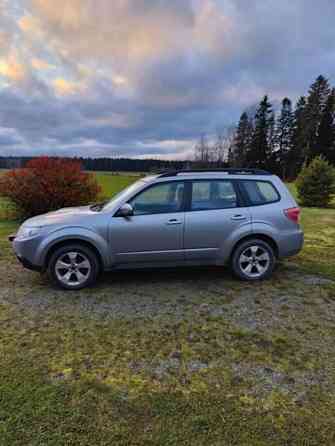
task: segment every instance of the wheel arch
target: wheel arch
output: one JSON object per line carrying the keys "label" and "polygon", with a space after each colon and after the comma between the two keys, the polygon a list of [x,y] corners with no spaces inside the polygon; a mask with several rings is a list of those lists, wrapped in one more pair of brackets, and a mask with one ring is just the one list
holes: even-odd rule
{"label": "wheel arch", "polygon": [[268,235],[261,233],[253,233],[244,237],[237,241],[233,247],[233,248],[230,255],[231,260],[238,246],[245,242],[249,240],[258,239],[256,240],[261,240],[268,243],[270,245],[274,252],[276,258],[278,259],[279,255],[279,248],[277,243],[273,238]]}
{"label": "wheel arch", "polygon": [[96,255],[98,260],[99,266],[101,273],[105,267],[102,255],[96,246],[92,243],[86,240],[79,238],[69,238],[56,242],[49,247],[45,255],[44,265],[44,269],[47,270],[51,258],[54,253],[60,248],[64,247],[68,245],[81,245],[92,250]]}

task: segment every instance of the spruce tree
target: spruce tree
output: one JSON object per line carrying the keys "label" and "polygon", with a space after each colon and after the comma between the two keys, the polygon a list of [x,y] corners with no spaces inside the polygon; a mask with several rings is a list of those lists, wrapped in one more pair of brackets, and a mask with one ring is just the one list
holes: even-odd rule
{"label": "spruce tree", "polygon": [[297,179],[296,183],[299,201],[302,206],[319,207],[326,207],[330,204],[332,195],[335,191],[335,169],[321,156],[319,156],[314,158],[309,165],[305,164]]}
{"label": "spruce tree", "polygon": [[272,106],[268,99],[268,96],[264,96],[263,100],[260,103],[255,116],[255,126],[251,143],[250,149],[247,154],[247,167],[269,168],[272,152],[273,128],[274,118]]}
{"label": "spruce tree", "polygon": [[231,157],[230,162],[233,166],[238,167],[244,167],[247,158],[247,154],[250,148],[250,144],[252,139],[252,134],[253,130],[252,123],[249,118],[247,113],[245,111],[241,116],[238,125],[233,145],[233,149],[231,153]]}
{"label": "spruce tree", "polygon": [[329,80],[320,75],[312,85],[310,88],[305,111],[305,127],[306,131],[305,134],[306,139],[305,144],[305,160],[309,161],[316,156],[318,151],[317,146],[317,141],[319,128],[323,114],[330,92]]}
{"label": "spruce tree", "polygon": [[327,160],[332,163],[335,163],[335,89],[332,89],[325,106],[322,116],[319,128],[316,146],[314,152],[316,156],[321,155]]}
{"label": "spruce tree", "polygon": [[292,135],[292,140],[291,147],[287,154],[286,159],[286,177],[292,180],[295,179],[302,167],[304,160],[306,145],[305,113],[306,109],[306,99],[303,95],[297,102],[294,113],[294,117]]}
{"label": "spruce tree", "polygon": [[276,161],[280,168],[280,173],[282,178],[286,178],[287,174],[287,158],[292,145],[292,141],[294,125],[294,117],[292,109],[292,101],[288,98],[284,98],[282,102],[282,106],[280,114],[277,121],[276,130]]}

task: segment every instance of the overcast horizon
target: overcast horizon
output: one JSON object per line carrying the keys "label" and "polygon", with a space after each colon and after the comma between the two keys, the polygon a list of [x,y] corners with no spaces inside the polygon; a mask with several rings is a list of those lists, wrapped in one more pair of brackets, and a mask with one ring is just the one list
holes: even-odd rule
{"label": "overcast horizon", "polygon": [[335,26],[335,1],[285,0],[280,1],[210,0],[57,0],[0,0],[0,156],[29,156],[33,155],[151,157],[182,159],[189,157],[195,143],[202,133],[214,134],[235,123],[244,109],[255,105],[265,93],[277,104],[287,95],[294,101],[304,93],[320,73],[334,82],[335,75]]}

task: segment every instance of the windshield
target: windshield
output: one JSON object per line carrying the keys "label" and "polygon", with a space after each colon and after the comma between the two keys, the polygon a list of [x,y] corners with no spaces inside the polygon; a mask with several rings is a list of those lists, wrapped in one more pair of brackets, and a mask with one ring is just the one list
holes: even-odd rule
{"label": "windshield", "polygon": [[144,181],[142,180],[138,180],[117,194],[109,201],[104,205],[103,209],[106,210],[110,210],[118,201],[122,201],[124,197],[130,196],[134,193],[143,185]]}

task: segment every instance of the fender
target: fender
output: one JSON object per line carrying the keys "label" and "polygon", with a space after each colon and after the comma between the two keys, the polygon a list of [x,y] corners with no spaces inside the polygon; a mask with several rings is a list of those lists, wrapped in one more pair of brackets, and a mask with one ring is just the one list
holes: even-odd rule
{"label": "fender", "polygon": [[87,242],[94,246],[100,254],[102,259],[104,268],[108,268],[111,262],[108,243],[106,241],[103,237],[94,231],[80,226],[72,226],[59,229],[49,234],[45,237],[35,253],[35,264],[43,266],[45,263],[48,252],[54,245],[67,240],[82,240]]}
{"label": "fender", "polygon": [[[278,237],[275,235],[275,231],[274,227],[270,224],[265,223],[261,222],[251,222],[247,224],[242,226],[241,226],[236,230],[225,240],[224,244],[220,248],[220,252],[219,257],[223,264],[224,263],[228,262],[235,247],[239,242],[245,238],[253,235],[260,234],[268,237],[274,241],[278,246],[280,242]],[[249,228],[245,227],[249,224]]]}
{"label": "fender", "polygon": [[253,233],[256,234],[261,234],[267,236],[276,242],[277,246],[280,242],[281,237],[278,236],[278,229],[277,229],[271,224],[266,222],[260,221],[253,221],[252,223]]}
{"label": "fender", "polygon": [[252,223],[248,222],[240,226],[228,236],[220,247],[219,252],[219,263],[227,263],[231,256],[233,250],[237,243],[244,238],[253,234]]}
{"label": "fender", "polygon": [[297,254],[302,249],[304,242],[304,236],[303,232],[299,226],[295,230],[289,229],[281,229],[279,230],[271,224],[267,224],[264,222],[258,221],[253,223],[253,232],[256,234],[261,234],[267,236],[273,240],[277,246],[277,252],[279,258],[285,257],[289,257]]}

